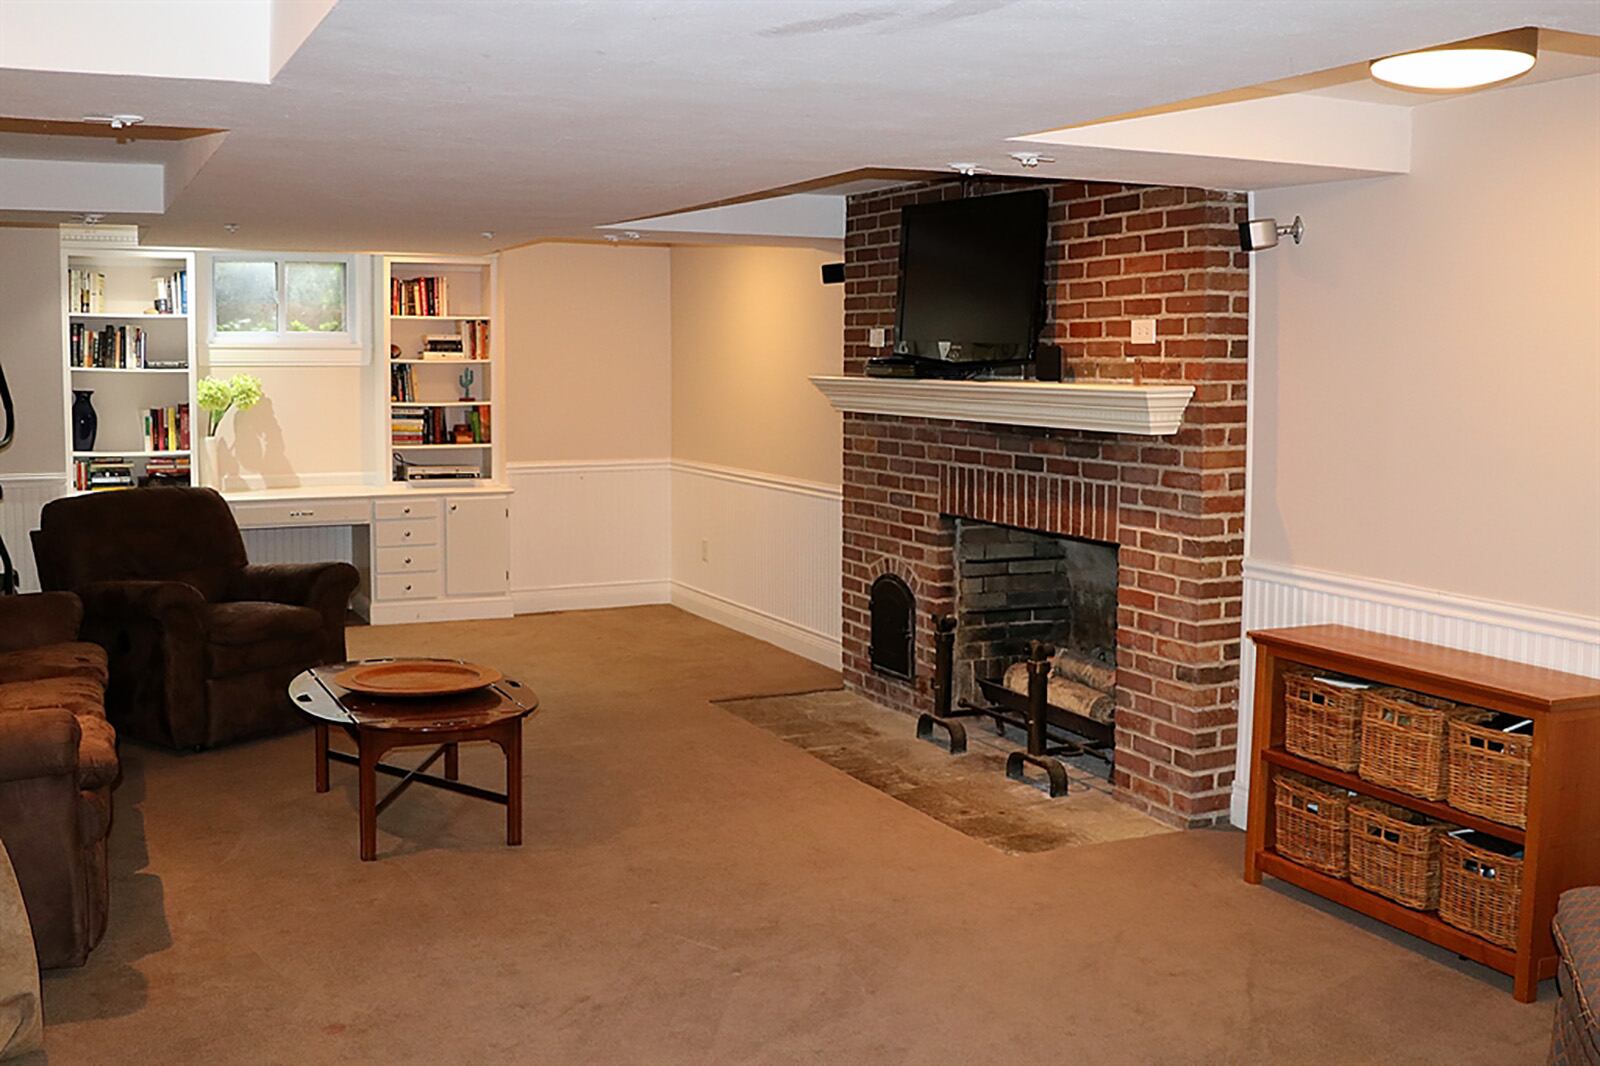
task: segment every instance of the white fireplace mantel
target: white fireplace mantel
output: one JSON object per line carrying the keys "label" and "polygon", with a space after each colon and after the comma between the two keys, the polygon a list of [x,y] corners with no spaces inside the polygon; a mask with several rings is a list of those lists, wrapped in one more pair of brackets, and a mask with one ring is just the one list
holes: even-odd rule
{"label": "white fireplace mantel", "polygon": [[1176,433],[1194,389],[1191,385],[1163,384],[1048,382],[1024,380],[944,380],[831,376],[814,376],[810,379],[838,411],[1154,436]]}

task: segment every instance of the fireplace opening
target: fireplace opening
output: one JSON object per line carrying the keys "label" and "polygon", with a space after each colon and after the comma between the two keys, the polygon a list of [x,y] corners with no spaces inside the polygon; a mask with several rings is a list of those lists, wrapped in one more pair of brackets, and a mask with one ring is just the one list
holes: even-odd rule
{"label": "fireplace opening", "polygon": [[886,573],[875,579],[870,591],[869,606],[871,642],[869,649],[870,664],[875,671],[903,680],[913,680],[915,667],[915,598],[908,584],[896,574]]}
{"label": "fireplace opening", "polygon": [[1052,724],[1071,725],[1068,720],[1057,721],[1056,708],[1109,725],[1114,710],[1117,617],[1118,549],[1115,545],[963,519],[957,521],[956,551],[957,587],[953,683],[957,699],[984,702],[980,681],[998,683],[1017,694],[1027,694],[1027,659],[1032,641],[1040,641],[1056,649],[1049,680]]}

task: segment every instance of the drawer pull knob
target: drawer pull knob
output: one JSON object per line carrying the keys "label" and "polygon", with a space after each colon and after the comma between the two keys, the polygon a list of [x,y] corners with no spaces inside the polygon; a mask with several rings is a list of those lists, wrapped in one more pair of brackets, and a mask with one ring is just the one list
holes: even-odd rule
{"label": "drawer pull knob", "polygon": [[403,514],[409,515],[411,512],[411,508],[408,506],[403,508]]}
{"label": "drawer pull knob", "polygon": [[403,533],[404,538],[409,539],[412,535],[411,531],[408,530]]}
{"label": "drawer pull knob", "polygon": [[406,557],[404,561],[405,565],[411,565],[412,561],[411,557]]}

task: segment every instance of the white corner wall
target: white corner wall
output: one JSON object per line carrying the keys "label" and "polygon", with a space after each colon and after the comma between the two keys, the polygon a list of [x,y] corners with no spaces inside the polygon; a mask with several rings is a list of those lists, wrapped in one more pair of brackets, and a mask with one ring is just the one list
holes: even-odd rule
{"label": "white corner wall", "polygon": [[[1258,192],[1253,215],[1306,219],[1306,241],[1255,256],[1251,453],[1244,590],[1244,629],[1337,622],[1600,677],[1600,87],[1598,76],[1512,87],[1416,107],[1410,175]],[[1242,654],[1240,753],[1248,752],[1254,656],[1247,639]],[[1249,774],[1242,755],[1235,784],[1234,821],[1242,824]]]}

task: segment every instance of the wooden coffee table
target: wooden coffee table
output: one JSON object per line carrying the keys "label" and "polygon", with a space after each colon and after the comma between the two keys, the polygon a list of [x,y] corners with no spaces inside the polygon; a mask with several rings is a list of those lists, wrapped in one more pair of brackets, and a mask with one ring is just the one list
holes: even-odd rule
{"label": "wooden coffee table", "polygon": [[[513,846],[521,843],[522,800],[521,737],[523,720],[535,713],[539,705],[536,694],[509,678],[485,689],[461,695],[415,699],[378,698],[351,691],[336,684],[333,678],[348,667],[385,660],[365,660],[314,667],[295,677],[288,688],[292,703],[312,720],[315,731],[315,787],[320,794],[329,791],[328,763],[336,761],[358,766],[361,861],[376,859],[376,817],[411,784],[420,783],[503,805],[507,808],[506,843]],[[458,744],[483,740],[500,746],[506,762],[506,792],[499,792],[460,782]],[[437,746],[415,769],[390,766],[380,760],[393,749]],[[357,756],[329,748],[329,726],[341,728],[356,744]],[[399,776],[402,780],[380,800],[376,794],[376,775]],[[443,778],[424,772],[442,756],[445,760]]]}

